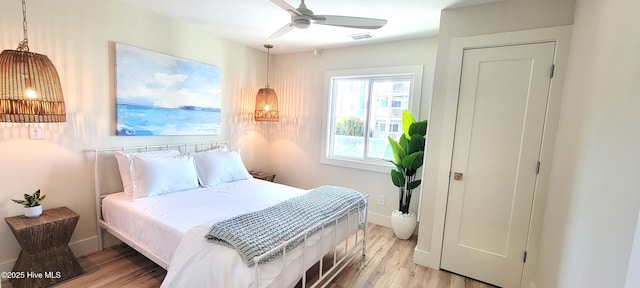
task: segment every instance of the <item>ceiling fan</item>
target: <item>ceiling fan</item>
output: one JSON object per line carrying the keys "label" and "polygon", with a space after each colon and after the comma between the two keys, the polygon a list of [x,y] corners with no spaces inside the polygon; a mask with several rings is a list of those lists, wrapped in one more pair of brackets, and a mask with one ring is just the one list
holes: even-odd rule
{"label": "ceiling fan", "polygon": [[380,28],[386,24],[388,20],[380,19],[331,15],[314,15],[313,11],[309,10],[306,6],[304,0],[301,0],[301,3],[297,9],[292,6],[283,0],[270,0],[272,2],[288,12],[291,16],[291,22],[281,28],[267,39],[276,39],[282,36],[294,28],[306,29],[312,24],[311,20],[315,24],[364,29],[376,29]]}

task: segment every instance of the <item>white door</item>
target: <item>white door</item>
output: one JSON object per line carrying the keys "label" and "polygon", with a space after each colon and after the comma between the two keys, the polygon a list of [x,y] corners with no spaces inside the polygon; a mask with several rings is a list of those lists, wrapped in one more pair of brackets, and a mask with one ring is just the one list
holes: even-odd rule
{"label": "white door", "polygon": [[524,257],[537,176],[537,172],[552,71],[555,43],[551,42],[464,50],[452,163],[452,167],[447,208],[441,265],[444,269],[502,287],[519,287],[524,265]]}

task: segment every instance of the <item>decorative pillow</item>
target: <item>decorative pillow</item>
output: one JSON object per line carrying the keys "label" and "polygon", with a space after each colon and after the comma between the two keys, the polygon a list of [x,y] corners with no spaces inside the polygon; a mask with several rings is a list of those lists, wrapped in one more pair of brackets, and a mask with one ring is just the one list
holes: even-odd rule
{"label": "decorative pillow", "polygon": [[201,152],[192,154],[193,159],[194,159],[198,177],[202,186],[211,186],[223,183],[248,179],[252,178],[242,161],[239,150],[234,150],[230,151],[222,151],[224,152],[213,151]]}
{"label": "decorative pillow", "polygon": [[114,152],[114,155],[117,161],[120,174],[124,190],[125,195],[132,197],[134,189],[134,184],[131,175],[134,170],[133,161],[129,156],[136,155],[144,155],[147,157],[173,157],[181,155],[180,151],[174,150],[161,150],[157,151],[152,151],[136,153],[130,153],[126,154],[121,152]]}
{"label": "decorative pillow", "polygon": [[188,156],[164,157],[148,157],[145,155],[131,155],[130,157],[133,161],[133,165],[135,169],[132,175],[135,185],[133,192],[133,198],[139,198],[159,195],[191,189],[199,187],[197,174],[192,158]]}

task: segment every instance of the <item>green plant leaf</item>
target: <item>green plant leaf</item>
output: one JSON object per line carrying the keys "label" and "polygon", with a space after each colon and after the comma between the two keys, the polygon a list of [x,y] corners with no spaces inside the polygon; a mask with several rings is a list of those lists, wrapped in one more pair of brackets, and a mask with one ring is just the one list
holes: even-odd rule
{"label": "green plant leaf", "polygon": [[406,138],[403,133],[400,137],[398,142],[405,152],[406,155],[406,153],[408,148],[408,144],[409,142],[407,138]]}
{"label": "green plant leaf", "polygon": [[395,163],[402,163],[402,160],[406,155],[405,149],[400,145],[397,141],[390,137],[388,137],[388,140],[391,146],[393,152]]}
{"label": "green plant leaf", "polygon": [[35,199],[39,199],[40,197],[41,192],[39,188],[33,195],[33,196]]}
{"label": "green plant leaf", "polygon": [[423,163],[423,159],[424,153],[425,152],[419,151],[408,155],[402,159],[402,166],[406,169],[411,170],[415,170],[421,167]]}
{"label": "green plant leaf", "polygon": [[385,160],[391,163],[395,166],[398,171],[399,172],[404,173],[404,169],[405,170],[401,165],[401,163],[397,163],[393,161],[389,160]]}
{"label": "green plant leaf", "polygon": [[412,190],[416,188],[421,184],[421,180],[416,180],[412,182],[411,182],[407,185],[407,189],[410,190]]}
{"label": "green plant leaf", "polygon": [[424,158],[424,152],[422,151],[418,151],[420,152],[415,152],[416,156],[415,160],[412,162],[412,166],[409,168],[416,170],[423,166]]}
{"label": "green plant leaf", "polygon": [[10,199],[14,202],[22,205],[26,205],[28,203],[24,200],[20,200]]}
{"label": "green plant leaf", "polygon": [[405,183],[405,179],[404,174],[396,170],[391,170],[391,177],[393,184],[397,187],[403,187]]}
{"label": "green plant leaf", "polygon": [[427,124],[427,120],[423,120],[423,121],[416,122],[411,124],[411,125],[409,128],[409,133],[412,137],[417,134],[419,135],[426,136]]}
{"label": "green plant leaf", "polygon": [[407,150],[407,154],[410,154],[421,151],[424,151],[425,143],[425,137],[419,134],[415,134],[410,141],[409,141]]}
{"label": "green plant leaf", "polygon": [[410,112],[409,110],[404,110],[403,113],[403,128],[404,134],[407,139],[411,139],[412,135],[409,131],[412,124],[416,122],[415,118],[413,116]]}
{"label": "green plant leaf", "polygon": [[34,202],[34,196],[28,194],[24,194],[25,201],[30,205]]}

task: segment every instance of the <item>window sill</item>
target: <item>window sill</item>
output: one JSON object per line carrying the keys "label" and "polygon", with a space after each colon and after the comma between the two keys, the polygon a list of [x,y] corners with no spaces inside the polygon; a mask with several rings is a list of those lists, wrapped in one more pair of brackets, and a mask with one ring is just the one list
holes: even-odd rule
{"label": "window sill", "polygon": [[323,164],[338,166],[356,169],[376,172],[388,174],[393,167],[393,164],[386,162],[382,160],[374,162],[354,159],[334,158],[322,157],[320,161]]}

